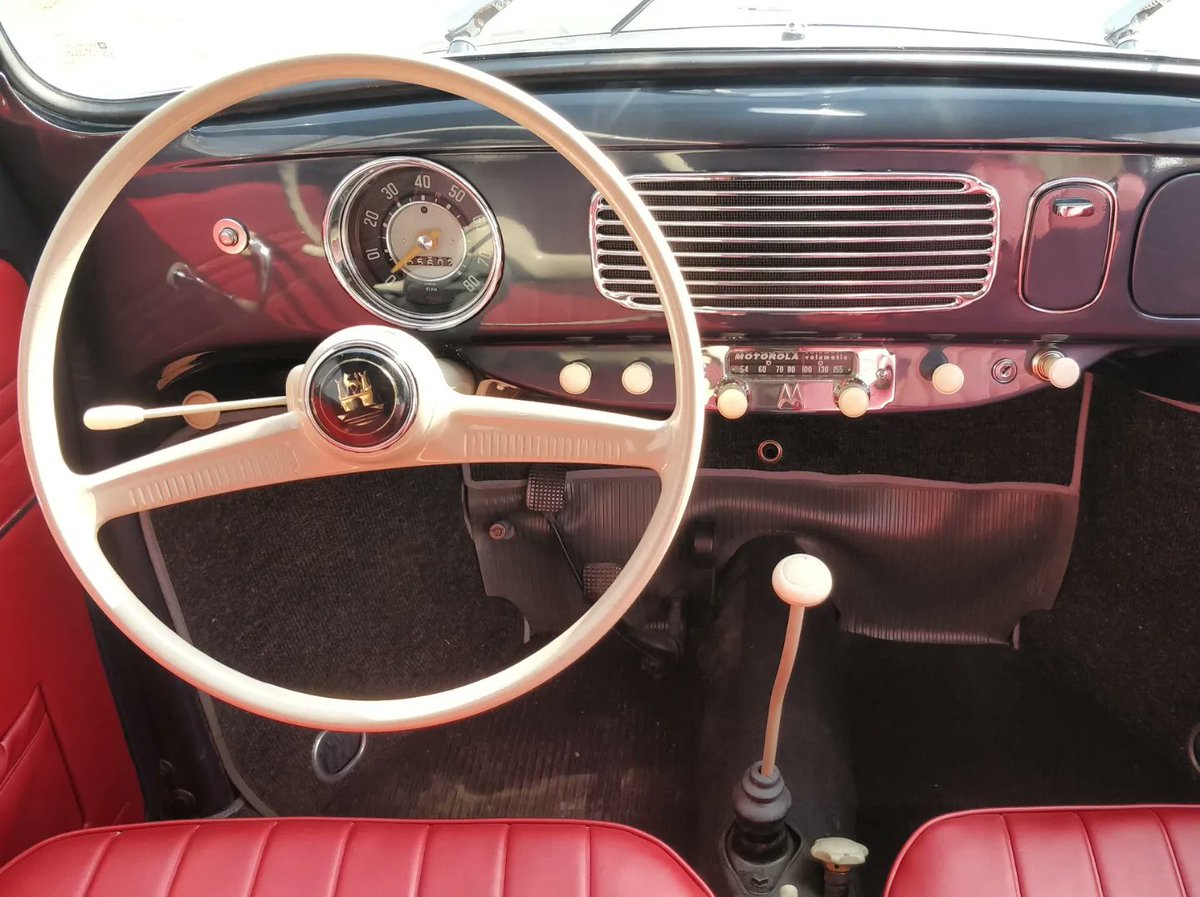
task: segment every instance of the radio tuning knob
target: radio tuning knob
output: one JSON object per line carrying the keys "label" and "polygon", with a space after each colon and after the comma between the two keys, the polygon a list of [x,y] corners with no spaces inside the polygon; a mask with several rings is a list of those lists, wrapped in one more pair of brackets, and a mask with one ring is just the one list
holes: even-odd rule
{"label": "radio tuning knob", "polygon": [[840,412],[848,418],[860,418],[869,410],[870,400],[870,394],[868,388],[859,382],[848,382],[836,394],[835,401]]}
{"label": "radio tuning knob", "polygon": [[1073,387],[1079,381],[1081,370],[1079,363],[1055,348],[1040,351],[1034,355],[1031,364],[1031,370],[1034,375],[1058,388],[1065,389]]}
{"label": "radio tuning knob", "polygon": [[744,416],[749,408],[749,398],[745,386],[737,381],[727,381],[718,387],[716,391],[716,407],[721,416],[730,420],[735,420]]}

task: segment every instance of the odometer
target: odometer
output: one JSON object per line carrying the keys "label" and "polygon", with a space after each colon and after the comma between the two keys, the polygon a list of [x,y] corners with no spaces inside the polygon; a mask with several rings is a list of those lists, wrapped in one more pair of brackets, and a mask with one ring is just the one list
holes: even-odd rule
{"label": "odometer", "polygon": [[325,251],[336,276],[356,300],[377,315],[391,322],[421,329],[438,329],[453,326],[474,315],[492,296],[501,274],[502,254],[498,223],[478,192],[457,174],[436,163],[408,157],[376,160],[352,171],[335,190],[325,218]]}

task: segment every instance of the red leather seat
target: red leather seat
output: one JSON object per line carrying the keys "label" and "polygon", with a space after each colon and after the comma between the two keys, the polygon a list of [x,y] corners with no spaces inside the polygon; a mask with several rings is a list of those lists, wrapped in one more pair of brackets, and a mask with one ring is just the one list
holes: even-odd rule
{"label": "red leather seat", "polygon": [[1146,806],[1024,809],[975,811],[941,817],[926,824],[913,835],[895,862],[884,897],[1152,897],[1200,897],[1200,806]]}
{"label": "red leather seat", "polygon": [[708,889],[674,852],[650,836],[625,827],[603,823],[487,820],[425,822],[329,819],[248,819],[174,822],[78,831],[40,843],[0,870],[0,894],[9,897],[207,897],[214,895],[251,895],[255,897],[531,897],[626,897],[651,893],[657,897],[712,897]]}

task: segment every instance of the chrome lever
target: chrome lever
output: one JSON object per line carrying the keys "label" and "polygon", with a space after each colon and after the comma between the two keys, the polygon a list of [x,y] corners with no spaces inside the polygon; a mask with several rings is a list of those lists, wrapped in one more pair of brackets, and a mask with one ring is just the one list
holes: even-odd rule
{"label": "chrome lever", "polygon": [[175,289],[181,289],[185,285],[193,286],[229,301],[242,310],[249,313],[257,312],[261,305],[257,302],[228,292],[194,271],[186,262],[178,261],[171,266],[167,273],[167,283]]}
{"label": "chrome lever", "polygon": [[1095,206],[1092,201],[1084,199],[1074,199],[1068,198],[1054,201],[1052,209],[1053,214],[1060,217],[1068,218],[1092,217],[1095,213]]}

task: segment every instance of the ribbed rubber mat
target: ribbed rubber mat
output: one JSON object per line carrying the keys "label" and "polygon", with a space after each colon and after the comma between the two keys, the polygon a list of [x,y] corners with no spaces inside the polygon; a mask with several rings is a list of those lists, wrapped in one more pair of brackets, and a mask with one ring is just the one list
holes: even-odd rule
{"label": "ribbed rubber mat", "polygon": [[[843,477],[818,474],[702,471],[695,485],[684,531],[698,521],[711,521],[715,531],[717,565],[723,565],[741,545],[758,536],[788,532],[828,563],[834,573],[834,600],[847,630],[881,638],[936,643],[1005,643],[1023,614],[1053,605],[1073,540],[1078,496],[1071,487],[1034,484],[963,484],[888,477]],[[523,511],[524,483],[472,482],[468,489],[469,514],[488,594],[505,596],[519,605],[536,631],[560,627],[570,607],[538,597],[564,595],[559,549],[540,522]],[[558,521],[581,563],[624,563],[644,531],[659,493],[659,479],[652,473],[621,470],[568,473],[566,506]],[[660,572],[661,580],[682,581],[688,559],[678,546]],[[487,523],[502,517],[517,528],[517,538],[499,543],[486,538]]]}

